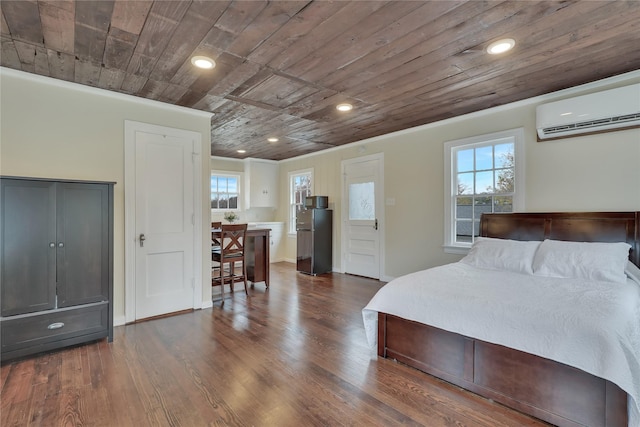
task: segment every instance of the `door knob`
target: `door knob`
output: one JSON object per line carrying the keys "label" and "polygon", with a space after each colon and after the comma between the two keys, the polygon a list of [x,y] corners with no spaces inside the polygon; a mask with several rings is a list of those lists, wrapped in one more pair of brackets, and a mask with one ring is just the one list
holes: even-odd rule
{"label": "door knob", "polygon": [[142,232],[139,237],[140,245],[140,247],[143,247],[144,246],[144,242],[146,239],[145,235]]}

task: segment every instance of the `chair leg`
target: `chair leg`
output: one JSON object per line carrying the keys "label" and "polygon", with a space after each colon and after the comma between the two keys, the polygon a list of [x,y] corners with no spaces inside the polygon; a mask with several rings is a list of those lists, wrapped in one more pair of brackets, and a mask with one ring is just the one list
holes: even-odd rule
{"label": "chair leg", "polygon": [[219,275],[220,279],[221,289],[221,308],[224,304],[224,267],[223,263],[220,263]]}
{"label": "chair leg", "polygon": [[243,259],[242,265],[243,273],[244,287],[245,293],[248,297],[247,280],[247,276],[246,263]]}

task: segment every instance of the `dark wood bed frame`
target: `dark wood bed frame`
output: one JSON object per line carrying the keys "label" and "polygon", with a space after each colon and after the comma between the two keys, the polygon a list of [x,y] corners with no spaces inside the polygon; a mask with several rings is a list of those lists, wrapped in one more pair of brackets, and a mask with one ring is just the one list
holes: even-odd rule
{"label": "dark wood bed frame", "polygon": [[[580,370],[563,364],[506,347],[485,342],[380,312],[378,318],[378,356],[392,358],[473,392],[525,413],[562,427],[628,427],[627,394],[613,383]],[[640,212],[606,212],[602,213],[534,213],[482,214],[480,225],[480,236],[520,240],[540,240],[549,239],[571,241],[628,242],[632,247],[629,259],[640,267]]]}

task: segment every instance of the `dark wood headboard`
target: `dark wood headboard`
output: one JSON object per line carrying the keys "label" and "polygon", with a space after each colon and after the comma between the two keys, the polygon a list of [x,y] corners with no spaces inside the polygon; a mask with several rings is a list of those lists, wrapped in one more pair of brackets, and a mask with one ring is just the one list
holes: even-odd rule
{"label": "dark wood headboard", "polygon": [[482,214],[480,222],[480,236],[518,240],[528,240],[541,241],[545,239],[587,242],[628,242],[632,247],[629,258],[634,264],[640,267],[640,212],[558,212],[554,213],[500,213]]}

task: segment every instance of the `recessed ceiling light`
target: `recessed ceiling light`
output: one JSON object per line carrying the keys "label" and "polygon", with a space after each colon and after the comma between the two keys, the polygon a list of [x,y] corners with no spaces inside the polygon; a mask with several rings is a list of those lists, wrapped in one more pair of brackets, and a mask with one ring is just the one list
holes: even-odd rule
{"label": "recessed ceiling light", "polygon": [[213,59],[203,56],[195,56],[191,58],[191,63],[197,67],[199,68],[206,69],[211,69],[215,67],[215,62]]}
{"label": "recessed ceiling light", "polygon": [[341,103],[336,106],[336,109],[343,112],[349,111],[353,109],[353,107],[351,104],[345,103]]}
{"label": "recessed ceiling light", "polygon": [[498,40],[490,44],[487,48],[487,52],[490,54],[498,54],[506,52],[512,49],[515,44],[515,40],[510,38]]}
{"label": "recessed ceiling light", "polygon": [[239,153],[242,154],[246,153],[246,150],[241,149],[236,151]]}
{"label": "recessed ceiling light", "polygon": [[278,138],[274,137],[269,137],[267,140],[270,142],[278,142],[279,140]]}

